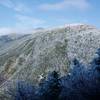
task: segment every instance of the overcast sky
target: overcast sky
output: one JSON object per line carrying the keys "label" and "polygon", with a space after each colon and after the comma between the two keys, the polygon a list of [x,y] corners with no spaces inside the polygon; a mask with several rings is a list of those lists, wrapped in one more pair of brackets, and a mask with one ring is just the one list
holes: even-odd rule
{"label": "overcast sky", "polygon": [[84,23],[96,26],[96,27],[100,28],[100,0],[0,0],[0,34],[3,34],[13,32],[29,32],[35,28],[40,27],[45,27],[43,28],[51,27],[55,27],[66,24],[79,23]]}

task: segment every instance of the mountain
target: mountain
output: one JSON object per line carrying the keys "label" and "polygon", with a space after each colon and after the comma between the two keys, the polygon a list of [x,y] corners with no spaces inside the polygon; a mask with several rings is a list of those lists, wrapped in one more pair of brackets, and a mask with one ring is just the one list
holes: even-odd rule
{"label": "mountain", "polygon": [[48,72],[51,72],[55,70],[59,72],[63,76],[69,71],[71,62],[74,58],[78,58],[79,60],[85,64],[86,64],[89,62],[90,62],[94,55],[97,48],[100,48],[100,30],[96,29],[94,26],[83,24],[70,24],[68,25],[62,26],[57,28],[47,29],[42,30],[31,34],[21,35],[11,35],[1,36],[0,39],[0,46],[1,44],[0,53],[0,86],[2,87],[7,81],[12,80],[27,80],[35,84],[36,84],[43,78],[47,76]]}

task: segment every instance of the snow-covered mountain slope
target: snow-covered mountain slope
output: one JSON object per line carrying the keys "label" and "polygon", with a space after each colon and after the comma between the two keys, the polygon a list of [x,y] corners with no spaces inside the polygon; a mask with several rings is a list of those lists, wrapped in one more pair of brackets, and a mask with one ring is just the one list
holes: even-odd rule
{"label": "snow-covered mountain slope", "polygon": [[[7,81],[8,80],[15,80],[19,79],[24,80],[28,80],[35,83],[39,82],[41,77],[46,77],[47,73],[50,71],[51,71],[55,70],[60,72],[62,76],[69,71],[67,70],[69,70],[71,61],[76,57],[86,64],[91,61],[92,58],[95,53],[96,49],[100,47],[100,31],[93,26],[82,24],[73,24],[75,25],[70,24],[72,25],[67,25],[56,28],[43,30],[33,33],[35,34],[28,35],[24,35],[10,41],[3,44],[0,49],[0,73],[1,85]],[[1,39],[0,42],[2,41]]]}

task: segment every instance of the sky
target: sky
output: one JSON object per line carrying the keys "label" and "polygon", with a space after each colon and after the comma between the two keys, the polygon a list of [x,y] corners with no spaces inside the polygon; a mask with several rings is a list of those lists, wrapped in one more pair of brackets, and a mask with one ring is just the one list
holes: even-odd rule
{"label": "sky", "polygon": [[47,28],[61,26],[66,24],[79,23],[88,24],[96,26],[98,28],[100,28],[100,7],[99,9],[100,4],[100,0],[0,0],[0,34],[13,33],[30,32],[34,30],[32,29],[39,28]]}

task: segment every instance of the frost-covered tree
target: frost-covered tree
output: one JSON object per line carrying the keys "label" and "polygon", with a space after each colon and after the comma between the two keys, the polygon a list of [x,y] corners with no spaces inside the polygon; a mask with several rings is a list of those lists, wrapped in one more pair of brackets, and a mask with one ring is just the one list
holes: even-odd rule
{"label": "frost-covered tree", "polygon": [[63,78],[62,79],[62,84],[61,82],[63,89],[62,87],[62,91],[60,95],[60,100],[97,100],[95,99],[100,98],[100,50],[99,48],[97,52],[98,56],[99,57],[94,58],[92,62],[86,67],[79,63],[79,61],[75,59],[73,62],[74,62],[74,64],[73,68],[70,73],[71,73],[70,76],[68,75]]}
{"label": "frost-covered tree", "polygon": [[91,100],[95,100],[96,98],[100,98],[100,49],[98,49],[96,53],[97,54],[97,58],[96,56],[92,61],[89,66],[89,69],[86,73],[85,77],[86,79],[86,83],[88,87],[86,90],[90,91],[88,93],[89,96],[87,97]]}
{"label": "frost-covered tree", "polygon": [[57,72],[55,71],[51,73],[48,75],[48,76],[47,80],[44,81],[39,88],[38,93],[39,100],[53,100],[51,99],[55,100],[58,100],[60,92],[61,92],[61,89],[59,81],[59,76]]}
{"label": "frost-covered tree", "polygon": [[85,76],[84,78],[85,71],[85,67],[76,59],[74,59],[73,62],[72,68],[73,68],[70,72],[70,73],[71,74],[67,75],[61,79],[62,90],[60,96],[60,100],[85,100],[82,96],[80,92],[81,92],[81,87],[83,87],[85,83],[84,84]]}
{"label": "frost-covered tree", "polygon": [[25,81],[17,81],[15,85],[15,88],[13,88],[9,87],[8,91],[5,92],[8,93],[12,98],[12,100],[35,100],[35,91],[36,91],[35,87],[31,84]]}
{"label": "frost-covered tree", "polygon": [[47,79],[44,80],[37,88],[32,85],[25,82],[19,81],[17,82],[15,91],[14,95],[12,91],[9,91],[10,94],[16,98],[13,100],[53,100],[51,99],[56,100],[99,100],[100,96],[100,50],[99,48],[97,52],[96,52],[98,56],[94,58],[91,62],[87,67],[85,66],[76,59],[73,60],[73,64],[71,68],[72,68],[69,73],[69,75],[67,72],[66,76],[59,78],[59,74],[55,71],[54,71],[48,75]]}

